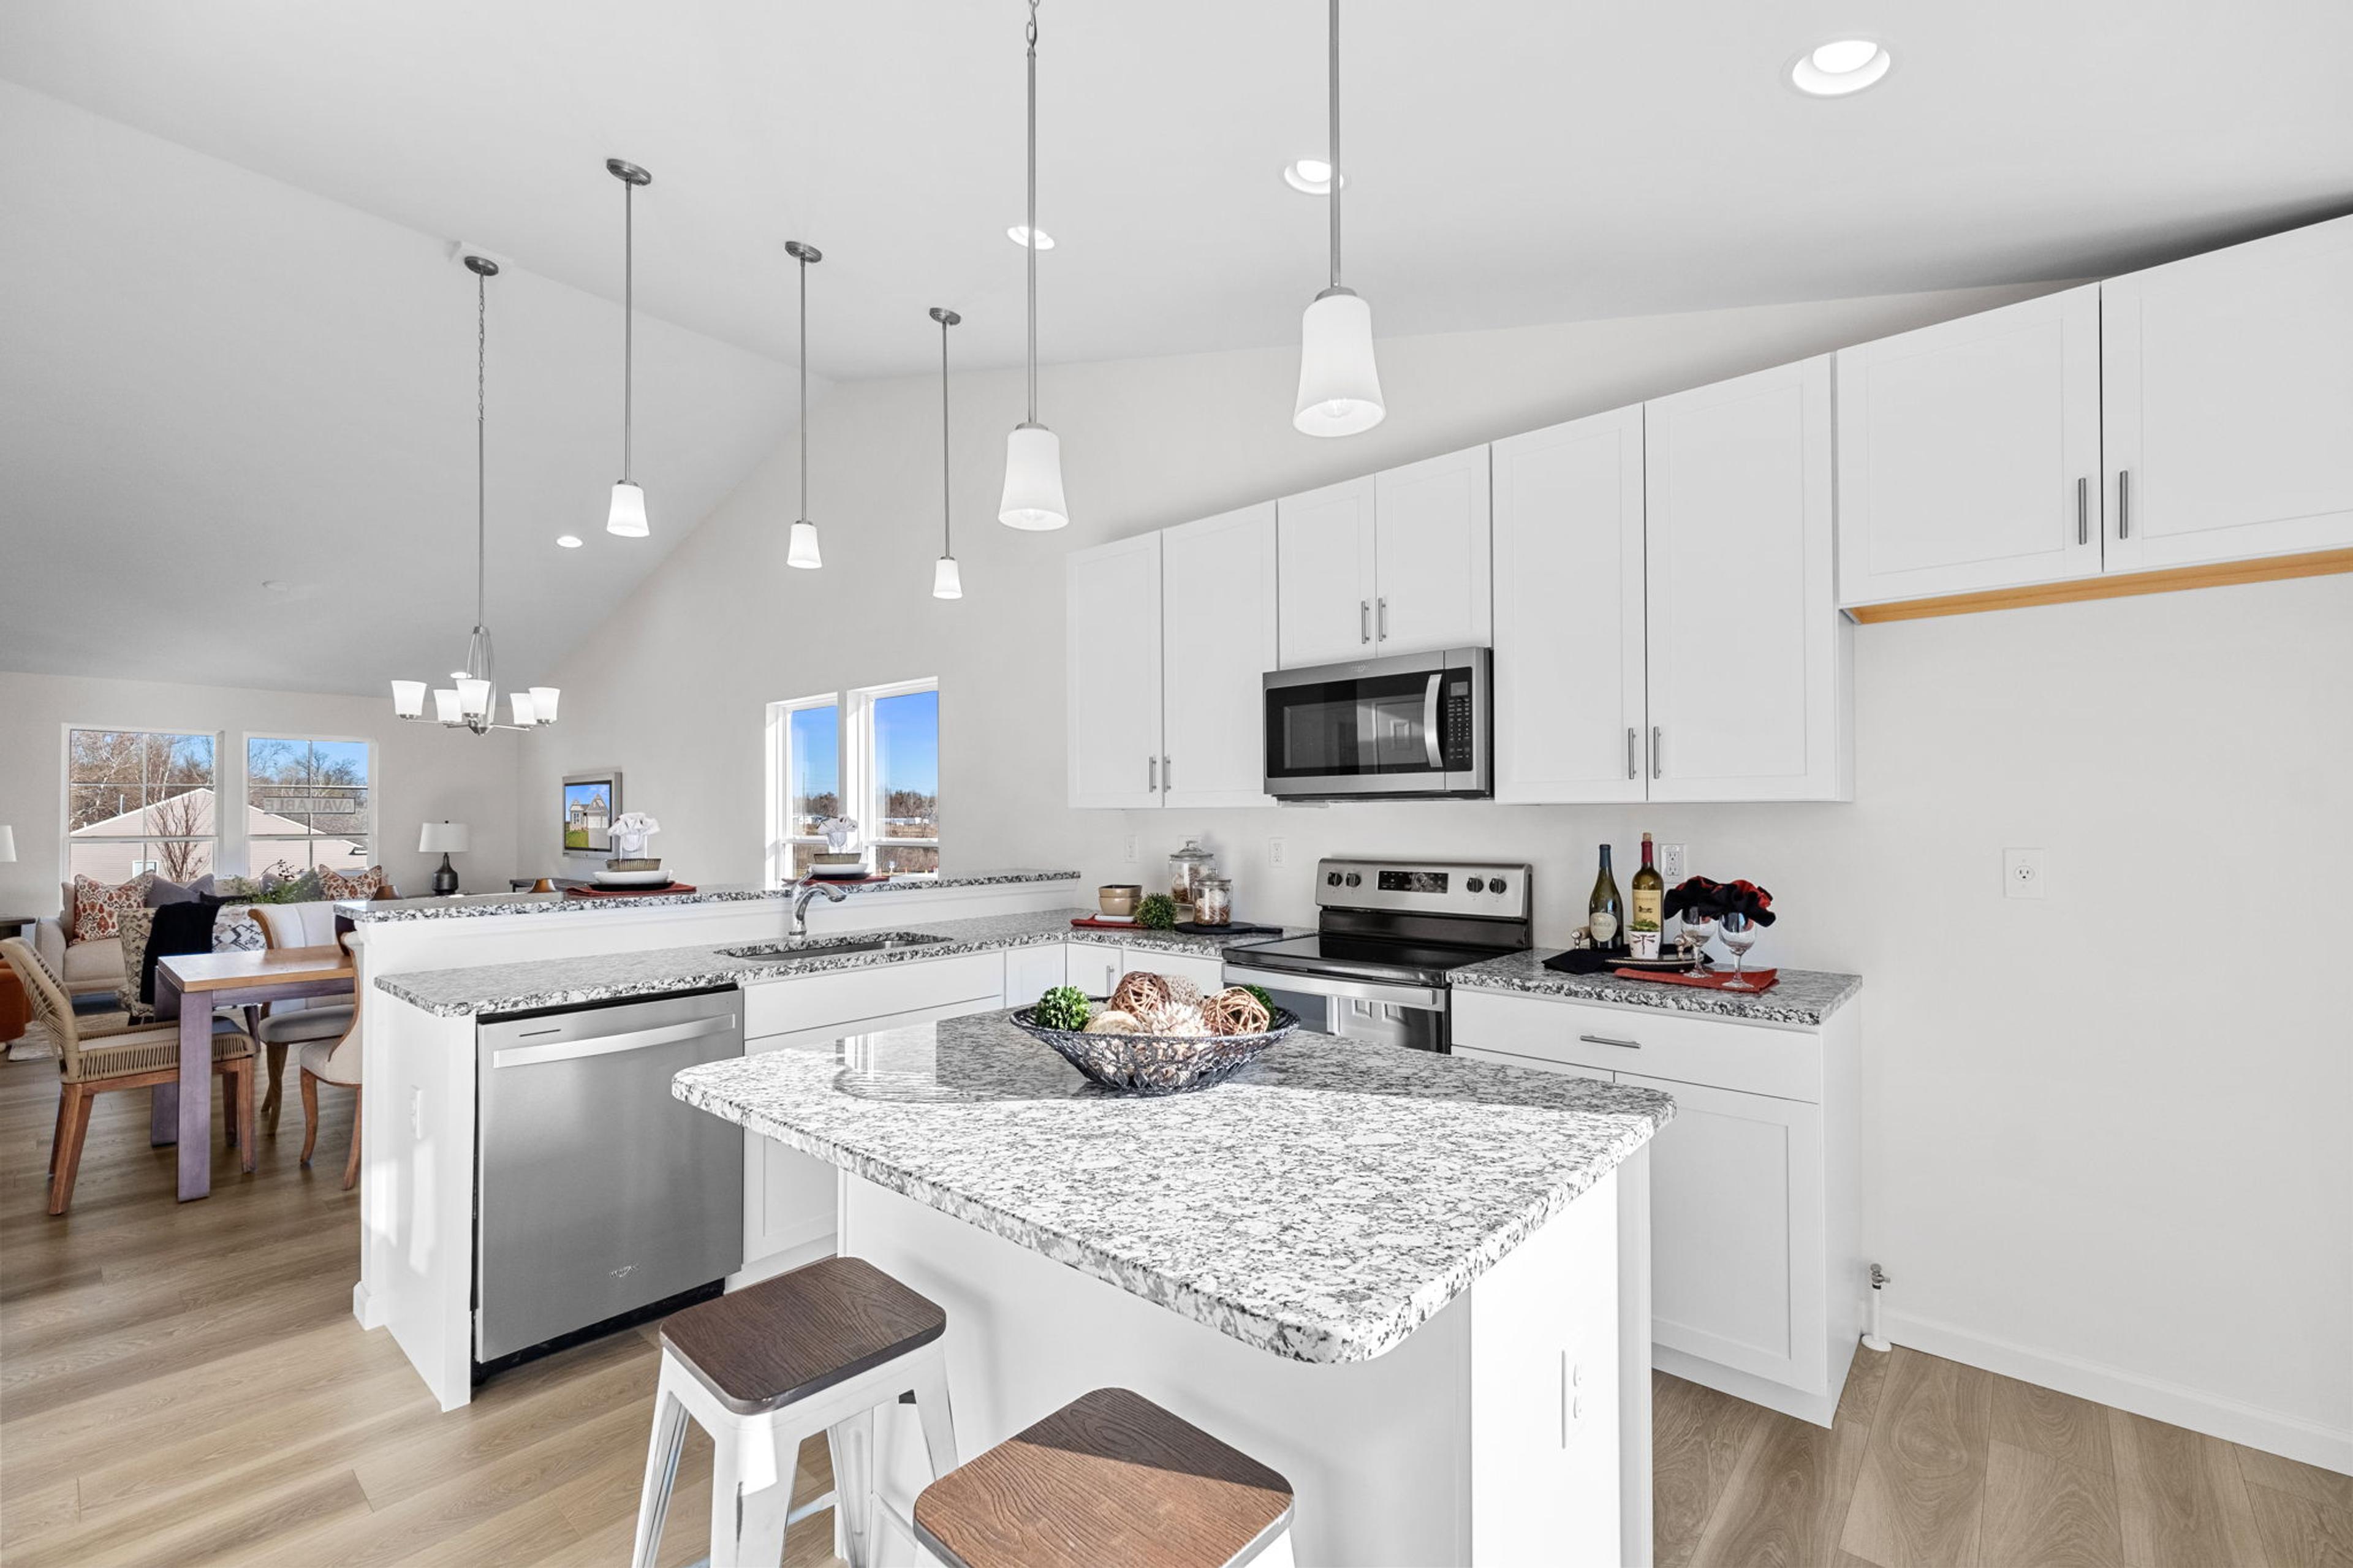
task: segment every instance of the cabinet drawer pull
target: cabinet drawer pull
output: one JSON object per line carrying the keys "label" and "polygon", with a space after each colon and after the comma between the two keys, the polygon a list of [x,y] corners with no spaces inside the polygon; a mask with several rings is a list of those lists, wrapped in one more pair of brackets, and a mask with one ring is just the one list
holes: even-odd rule
{"label": "cabinet drawer pull", "polygon": [[1629,780],[1636,779],[1639,775],[1636,750],[1638,740],[1638,729],[1629,726],[1626,731],[1626,775]]}
{"label": "cabinet drawer pull", "polygon": [[1159,786],[1159,777],[1158,773],[1159,761],[1156,757],[1147,757],[1147,793],[1157,793]]}
{"label": "cabinet drawer pull", "polygon": [[1360,643],[1369,644],[1372,640],[1371,623],[1371,605],[1369,600],[1360,600]]}
{"label": "cabinet drawer pull", "polygon": [[1173,790],[1173,758],[1164,755],[1161,759],[1161,774],[1162,787],[1164,791]]}
{"label": "cabinet drawer pull", "polygon": [[2130,533],[2130,473],[2128,469],[2120,469],[2118,475],[2118,527],[2117,535],[2120,541],[2128,538]]}
{"label": "cabinet drawer pull", "polygon": [[1654,779],[1662,778],[1662,726],[1652,726],[1651,739],[1651,776]]}
{"label": "cabinet drawer pull", "polygon": [[2088,478],[2079,478],[2076,488],[2076,501],[2077,542],[2079,545],[2088,544]]}
{"label": "cabinet drawer pull", "polygon": [[1624,1048],[1638,1049],[1641,1048],[1640,1043],[1632,1040],[1596,1036],[1588,1034],[1577,1037],[1582,1043],[1609,1046]]}
{"label": "cabinet drawer pull", "polygon": [[1384,595],[1377,600],[1377,636],[1379,640],[1387,640],[1387,601]]}

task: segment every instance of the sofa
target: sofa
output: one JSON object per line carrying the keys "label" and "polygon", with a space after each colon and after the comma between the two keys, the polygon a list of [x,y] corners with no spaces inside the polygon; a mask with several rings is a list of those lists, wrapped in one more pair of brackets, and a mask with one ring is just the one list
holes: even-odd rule
{"label": "sofa", "polygon": [[[34,948],[54,975],[61,979],[69,996],[76,1000],[100,994],[113,996],[124,986],[127,970],[121,942],[111,936],[82,942],[72,940],[77,917],[73,882],[62,884],[61,914],[36,921]],[[385,900],[400,896],[395,887],[386,880],[373,897]],[[321,941],[333,942],[332,932]]]}

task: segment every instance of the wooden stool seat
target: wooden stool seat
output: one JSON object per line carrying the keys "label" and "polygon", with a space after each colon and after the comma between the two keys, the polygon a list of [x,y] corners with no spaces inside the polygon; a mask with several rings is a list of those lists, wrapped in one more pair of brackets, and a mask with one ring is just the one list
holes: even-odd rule
{"label": "wooden stool seat", "polygon": [[796,1402],[941,1338],[947,1319],[940,1307],[861,1258],[837,1256],[684,1310],[664,1321],[659,1333],[664,1346],[675,1352],[725,1406],[737,1414],[757,1414]]}
{"label": "wooden stool seat", "polygon": [[1113,1388],[1092,1391],[923,1489],[914,1506],[914,1526],[924,1547],[957,1568],[1096,1568],[1112,1563],[1146,1568],[1219,1568],[1247,1563],[1286,1536],[1293,1507],[1293,1491],[1284,1477],[1131,1391]]}

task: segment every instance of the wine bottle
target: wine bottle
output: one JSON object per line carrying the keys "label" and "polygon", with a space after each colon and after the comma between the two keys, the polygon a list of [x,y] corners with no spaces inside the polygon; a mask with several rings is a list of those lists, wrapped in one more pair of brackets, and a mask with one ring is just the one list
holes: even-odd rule
{"label": "wine bottle", "polygon": [[1660,956],[1663,926],[1664,883],[1662,875],[1654,868],[1652,837],[1647,832],[1641,836],[1641,865],[1631,879],[1631,916],[1629,925],[1630,953],[1632,958],[1655,960]]}
{"label": "wine bottle", "polygon": [[1599,870],[1588,905],[1588,929],[1594,949],[1613,953],[1624,952],[1624,908],[1611,868],[1611,847],[1606,843],[1599,846]]}

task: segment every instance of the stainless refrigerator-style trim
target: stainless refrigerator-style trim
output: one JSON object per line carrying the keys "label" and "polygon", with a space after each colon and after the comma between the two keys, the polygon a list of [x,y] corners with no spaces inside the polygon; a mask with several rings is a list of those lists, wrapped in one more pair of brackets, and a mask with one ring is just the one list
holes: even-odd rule
{"label": "stainless refrigerator-style trim", "polygon": [[[1447,674],[1467,670],[1472,683],[1472,765],[1445,773],[1335,774],[1277,778],[1267,769],[1263,791],[1277,799],[1314,800],[1373,797],[1412,798],[1483,798],[1492,795],[1492,650],[1480,647],[1388,656],[1329,665],[1268,671],[1263,677],[1264,710],[1271,714],[1277,693],[1297,687],[1426,673],[1430,678],[1424,699],[1425,746],[1434,764],[1443,760],[1437,720]],[[1368,727],[1359,744],[1368,749],[1374,742]],[[1271,749],[1271,737],[1261,734],[1261,749]]]}
{"label": "stainless refrigerator-style trim", "polygon": [[673,1098],[670,1080],[683,1068],[743,1054],[740,993],[731,988],[485,1021],[478,1026],[474,1358],[485,1363],[724,1279],[743,1265],[743,1131]]}

